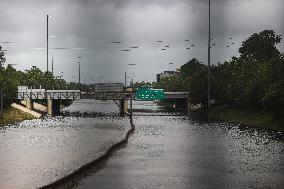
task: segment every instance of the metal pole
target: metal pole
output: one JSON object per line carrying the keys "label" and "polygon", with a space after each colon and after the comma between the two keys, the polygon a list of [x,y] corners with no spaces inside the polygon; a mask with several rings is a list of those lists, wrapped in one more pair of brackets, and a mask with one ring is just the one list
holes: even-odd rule
{"label": "metal pole", "polygon": [[130,118],[131,124],[133,121],[132,116],[133,114],[132,107],[133,93],[131,89],[130,96]]}
{"label": "metal pole", "polygon": [[53,53],[52,55],[52,76],[54,72],[53,65]]}
{"label": "metal pole", "polygon": [[211,80],[210,65],[210,54],[211,38],[211,15],[210,17],[211,11],[211,4],[210,0],[209,1],[209,20],[208,25],[209,23],[208,27],[209,25],[208,38],[208,103],[207,101],[208,105],[208,114],[210,110],[210,99],[211,83],[210,84]]}
{"label": "metal pole", "polygon": [[48,38],[49,40],[48,34],[49,36],[48,31],[48,20],[49,16],[47,13],[47,73],[49,71],[48,64],[48,58],[49,52],[48,52],[49,50],[48,47],[49,49],[48,44]]}
{"label": "metal pole", "polygon": [[125,71],[125,73],[125,88],[126,86],[126,78],[127,76]]}
{"label": "metal pole", "polygon": [[1,88],[0,90],[0,104],[1,102],[0,111],[0,119],[3,119],[3,92]]}
{"label": "metal pole", "polygon": [[52,43],[52,76],[54,74],[54,70],[53,59],[53,52],[54,54],[53,49],[53,38],[51,39]]}
{"label": "metal pole", "polygon": [[80,79],[80,61],[78,62],[79,64],[79,84],[81,84]]}

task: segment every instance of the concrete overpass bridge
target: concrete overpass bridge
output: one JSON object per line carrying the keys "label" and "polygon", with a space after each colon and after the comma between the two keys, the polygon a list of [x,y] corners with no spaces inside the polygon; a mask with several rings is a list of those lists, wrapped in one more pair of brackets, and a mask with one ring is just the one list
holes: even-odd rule
{"label": "concrete overpass bridge", "polygon": [[[33,102],[37,100],[47,100],[47,114],[52,115],[58,113],[60,110],[60,101],[69,100],[89,99],[102,100],[104,101],[109,100],[117,101],[120,109],[120,114],[123,115],[128,111],[128,100],[133,101],[133,94],[136,91],[127,90],[122,83],[101,83],[95,85],[95,91],[91,92],[85,92],[78,90],[56,90],[34,89],[30,89],[26,86],[19,86],[17,93],[17,99],[26,101],[26,108],[32,110],[33,108]],[[177,107],[181,107],[187,111],[190,110],[189,92],[165,92],[165,99],[175,99],[175,103]]]}

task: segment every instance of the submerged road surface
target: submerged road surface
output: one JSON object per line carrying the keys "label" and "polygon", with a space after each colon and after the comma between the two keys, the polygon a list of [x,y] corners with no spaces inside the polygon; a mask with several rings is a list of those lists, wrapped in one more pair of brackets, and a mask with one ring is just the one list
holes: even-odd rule
{"label": "submerged road surface", "polygon": [[165,116],[142,113],[138,116],[134,116],[134,122],[136,129],[125,147],[115,152],[101,169],[94,169],[92,173],[83,178],[73,187],[74,189],[113,188],[118,188],[122,189],[129,188],[146,189],[203,188],[284,188],[284,151],[283,134],[278,131],[273,133],[251,129],[240,130],[237,126],[233,126],[222,124],[200,124],[194,123],[185,117],[171,115]]}
{"label": "submerged road surface", "polygon": [[[12,125],[7,125],[0,128],[0,189],[29,189],[38,188],[51,183],[75,171],[84,165],[102,156],[110,146],[125,138],[125,134],[130,128],[129,119],[109,116],[99,117],[62,117],[57,117],[31,120]],[[114,102],[103,102],[91,100],[81,100],[76,102],[66,109],[66,111],[87,112],[101,112],[104,114],[115,114],[118,109]]]}

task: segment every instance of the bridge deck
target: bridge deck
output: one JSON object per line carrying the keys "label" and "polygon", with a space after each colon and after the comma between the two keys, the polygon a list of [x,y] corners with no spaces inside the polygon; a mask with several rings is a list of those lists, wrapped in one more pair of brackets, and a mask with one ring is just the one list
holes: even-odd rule
{"label": "bridge deck", "polygon": [[186,97],[186,100],[189,96],[189,92],[165,92],[165,98],[168,99],[185,99]]}
{"label": "bridge deck", "polygon": [[[119,83],[118,84],[106,85],[98,85],[97,87],[98,91],[88,93],[84,92],[82,92],[79,90],[54,90],[36,89],[18,88],[17,97],[19,99],[23,99],[27,98],[32,99],[52,99],[73,100],[86,99],[109,100],[117,100],[130,99],[130,93],[128,92],[124,92],[123,86]],[[189,92],[165,92],[165,98],[168,99],[187,99],[189,96]]]}

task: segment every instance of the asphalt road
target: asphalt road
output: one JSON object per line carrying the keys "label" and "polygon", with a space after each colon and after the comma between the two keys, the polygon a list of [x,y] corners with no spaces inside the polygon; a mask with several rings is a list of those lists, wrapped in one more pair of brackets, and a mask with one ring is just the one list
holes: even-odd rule
{"label": "asphalt road", "polygon": [[136,129],[125,147],[115,152],[100,169],[95,169],[75,184],[74,188],[79,189],[104,188],[108,189],[117,188],[124,189],[128,188],[149,189],[163,188],[167,189],[180,188],[276,188],[284,188],[284,146],[282,133],[273,133],[251,129],[241,130],[236,126],[220,124],[200,124],[194,123],[182,116],[163,116],[147,114],[142,114],[139,116],[135,116],[134,121]]}

